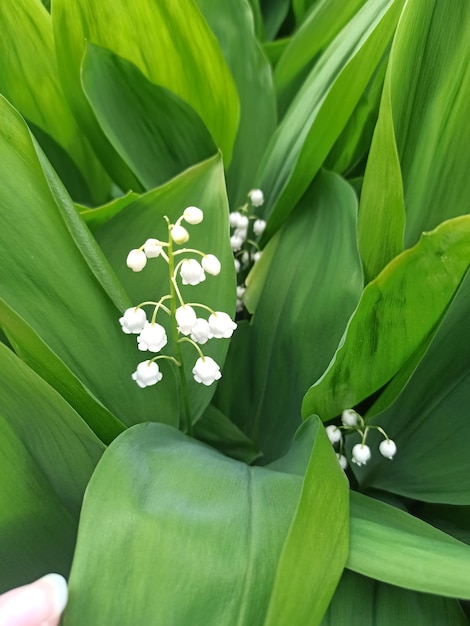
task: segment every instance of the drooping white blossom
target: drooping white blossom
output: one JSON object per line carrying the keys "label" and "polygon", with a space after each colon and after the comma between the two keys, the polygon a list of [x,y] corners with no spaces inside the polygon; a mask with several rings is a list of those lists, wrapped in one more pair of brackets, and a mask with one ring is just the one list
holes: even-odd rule
{"label": "drooping white blossom", "polygon": [[229,213],[229,223],[231,228],[237,228],[239,225],[240,218],[242,217],[241,213],[237,211],[236,211]]}
{"label": "drooping white blossom", "polygon": [[125,310],[123,316],[119,320],[122,327],[123,332],[127,334],[139,334],[143,329],[147,320],[145,311],[140,308],[132,307]]}
{"label": "drooping white blossom", "polygon": [[187,230],[183,226],[179,225],[174,225],[171,230],[171,237],[174,242],[179,245],[186,243],[189,239],[189,234]]}
{"label": "drooping white blossom", "polygon": [[211,385],[212,383],[221,378],[220,367],[211,357],[206,356],[205,358],[198,358],[192,371],[195,381],[203,384],[207,386]]}
{"label": "drooping white blossom", "polygon": [[132,379],[142,388],[153,385],[160,381],[162,379],[162,375],[156,362],[151,362],[148,360],[138,364],[136,371],[132,375]]}
{"label": "drooping white blossom", "polygon": [[395,455],[397,451],[397,447],[394,441],[390,439],[384,439],[379,445],[379,452],[385,457],[392,460]]}
{"label": "drooping white blossom", "polygon": [[167,337],[166,332],[163,326],[157,323],[152,323],[147,321],[145,324],[143,329],[137,339],[138,345],[138,349],[142,351],[159,352],[167,343]]}
{"label": "drooping white blossom", "polygon": [[213,336],[208,321],[202,318],[197,318],[196,322],[192,327],[190,336],[192,340],[201,345],[205,344]]}
{"label": "drooping white blossom", "polygon": [[345,455],[338,453],[336,453],[337,458],[340,465],[343,470],[346,470],[348,465],[347,459]]}
{"label": "drooping white blossom", "polygon": [[197,260],[193,259],[185,259],[182,263],[180,269],[180,273],[182,280],[183,285],[196,285],[200,283],[205,280],[205,273],[203,268]]}
{"label": "drooping white blossom", "polygon": [[219,260],[215,255],[211,254],[207,254],[202,257],[201,264],[204,270],[208,273],[215,276],[219,274],[221,270],[221,264]]}
{"label": "drooping white blossom", "polygon": [[135,272],[141,271],[145,266],[147,262],[147,257],[144,251],[138,249],[134,249],[129,252],[126,261],[126,263],[129,268]]}
{"label": "drooping white blossom", "polygon": [[181,334],[185,335],[189,335],[195,323],[197,318],[196,313],[190,305],[185,304],[176,309],[175,316],[178,326],[178,330]]}
{"label": "drooping white blossom", "polygon": [[239,260],[235,258],[234,261],[234,265],[236,273],[239,273],[241,268],[241,265]]}
{"label": "drooping white blossom", "polygon": [[341,419],[341,420],[344,426],[352,427],[357,426],[358,422],[358,414],[352,409],[346,409],[342,412]]}
{"label": "drooping white blossom", "polygon": [[155,258],[161,255],[162,250],[162,246],[160,241],[151,237],[150,239],[147,239],[144,245],[144,252],[147,258]]}
{"label": "drooping white blossom", "polygon": [[266,227],[266,221],[261,219],[258,219],[254,221],[253,226],[253,231],[256,236],[261,236],[263,233]]}
{"label": "drooping white blossom", "polygon": [[326,427],[326,432],[330,441],[333,445],[337,443],[341,440],[342,436],[341,431],[337,426],[333,425],[330,425]]}
{"label": "drooping white blossom", "polygon": [[211,331],[214,338],[228,338],[232,336],[233,332],[237,327],[236,323],[232,321],[231,317],[227,313],[218,311],[210,315],[208,322]]}
{"label": "drooping white blossom", "polygon": [[255,263],[259,261],[262,255],[262,251],[258,250],[258,251],[254,253],[252,259],[253,257],[253,262]]}
{"label": "drooping white blossom", "polygon": [[243,297],[246,290],[245,286],[239,285],[236,290],[237,295],[236,308],[237,312],[241,312],[244,308]]}
{"label": "drooping white blossom", "polygon": [[201,223],[203,219],[203,211],[197,207],[191,206],[185,209],[183,213],[183,219],[188,223],[194,225]]}
{"label": "drooping white blossom", "polygon": [[371,452],[369,447],[365,444],[360,443],[353,446],[352,451],[352,462],[360,466],[364,465],[368,462],[371,457]]}
{"label": "drooping white blossom", "polygon": [[258,207],[262,205],[264,202],[264,195],[261,189],[254,189],[249,192],[249,196],[251,203],[254,207]]}
{"label": "drooping white blossom", "polygon": [[239,237],[240,236],[232,235],[230,238],[230,244],[233,251],[234,252],[236,252],[240,250],[243,245],[244,241],[245,240]]}

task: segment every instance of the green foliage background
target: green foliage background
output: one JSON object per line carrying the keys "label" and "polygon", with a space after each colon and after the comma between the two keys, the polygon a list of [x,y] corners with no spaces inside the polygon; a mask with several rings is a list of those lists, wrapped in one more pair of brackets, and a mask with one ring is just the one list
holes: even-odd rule
{"label": "green foliage background", "polygon": [[[67,626],[154,624],[365,626],[468,624],[470,592],[470,275],[470,119],[470,5],[464,0],[350,0],[177,0],[119,2],[108,0],[21,0],[0,3],[0,218],[0,592],[55,570],[69,578],[70,600],[62,621]],[[183,432],[183,389],[172,365],[163,363],[164,382],[142,390],[130,379],[139,351],[121,332],[117,318],[133,303],[164,294],[165,280],[148,269],[136,276],[125,267],[126,253],[150,237],[165,238],[164,214],[175,221],[187,205],[204,209],[204,223],[191,232],[191,246],[215,253],[222,262],[222,275],[196,288],[198,300],[235,315],[235,274],[229,239],[229,217],[258,186],[266,197],[256,216],[267,220],[262,256],[246,278],[245,306],[233,337],[207,349],[224,371],[217,388],[200,386],[187,377],[194,437]],[[378,432],[367,439],[374,453],[368,465],[341,470],[322,423],[336,423],[345,408],[355,408],[372,425],[383,427],[399,448],[392,462],[377,455]],[[357,438],[346,443],[348,455]]]}

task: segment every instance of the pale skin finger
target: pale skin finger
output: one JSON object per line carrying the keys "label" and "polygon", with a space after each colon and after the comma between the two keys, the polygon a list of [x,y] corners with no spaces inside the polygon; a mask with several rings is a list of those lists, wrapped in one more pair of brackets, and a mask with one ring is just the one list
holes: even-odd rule
{"label": "pale skin finger", "polygon": [[30,584],[19,587],[0,595],[0,626],[58,626],[61,614],[67,602],[67,585],[65,580],[60,574],[49,574]]}

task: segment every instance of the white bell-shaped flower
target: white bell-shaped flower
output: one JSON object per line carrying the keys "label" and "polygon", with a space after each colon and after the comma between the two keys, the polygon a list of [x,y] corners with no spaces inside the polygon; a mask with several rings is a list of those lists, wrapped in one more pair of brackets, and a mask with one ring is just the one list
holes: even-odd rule
{"label": "white bell-shaped flower", "polygon": [[333,445],[337,443],[341,440],[342,436],[341,431],[336,425],[330,425],[326,427],[326,432],[330,441]]}
{"label": "white bell-shaped flower", "polygon": [[245,286],[239,285],[236,290],[237,297],[236,304],[236,308],[237,312],[239,312],[243,311],[244,307],[243,297],[246,290]]}
{"label": "white bell-shaped flower", "polygon": [[221,378],[220,367],[211,357],[198,358],[192,371],[195,381],[203,384],[207,386],[211,385],[215,381]]}
{"label": "white bell-shaped flower", "polygon": [[232,249],[233,252],[236,252],[240,250],[243,245],[244,241],[245,240],[236,235],[232,235],[230,238],[230,245]]}
{"label": "white bell-shaped flower", "polygon": [[208,322],[210,329],[214,338],[228,338],[232,336],[233,332],[237,327],[236,323],[232,321],[231,317],[227,313],[221,312],[216,312],[210,315]]}
{"label": "white bell-shaped flower", "polygon": [[126,263],[129,268],[135,272],[141,271],[145,266],[147,262],[147,258],[145,252],[142,250],[134,249],[129,252],[127,258]]}
{"label": "white bell-shaped flower", "polygon": [[174,242],[179,245],[186,243],[189,239],[189,234],[187,230],[183,226],[179,225],[174,225],[171,230],[171,237]]}
{"label": "white bell-shaped flower", "polygon": [[127,334],[139,334],[143,329],[147,320],[145,311],[140,308],[133,307],[126,309],[123,316],[119,320],[122,327],[123,332]]}
{"label": "white bell-shaped flower", "polygon": [[229,223],[231,228],[237,228],[239,225],[239,221],[242,216],[240,212],[236,211],[229,213]]}
{"label": "white bell-shaped flower", "polygon": [[241,214],[240,215],[237,225],[237,229],[240,229],[247,230],[249,225],[249,220],[248,216]]}
{"label": "white bell-shaped flower", "polygon": [[160,381],[162,379],[162,375],[156,362],[151,362],[148,360],[138,364],[136,371],[132,375],[132,379],[142,388],[153,385]]}
{"label": "white bell-shaped flower", "polygon": [[143,329],[137,339],[138,345],[138,349],[142,351],[159,352],[167,343],[167,337],[166,332],[163,326],[157,323],[151,323],[147,321],[145,324]]}
{"label": "white bell-shaped flower", "polygon": [[258,251],[254,253],[252,259],[253,257],[253,262],[255,263],[259,261],[262,255],[262,251],[259,251],[258,249]]}
{"label": "white bell-shaped flower", "polygon": [[353,446],[352,451],[352,462],[360,466],[364,465],[370,460],[371,456],[371,452],[369,447],[365,444],[360,443]]}
{"label": "white bell-shaped flower", "polygon": [[379,445],[379,451],[381,455],[391,460],[392,460],[395,455],[397,451],[397,447],[394,441],[390,439],[384,439]]}
{"label": "white bell-shaped flower", "polygon": [[245,242],[248,236],[248,228],[244,226],[243,227],[239,227],[235,229],[234,235],[232,236],[237,237],[243,241],[241,242]]}
{"label": "white bell-shaped flower", "polygon": [[262,205],[264,202],[264,195],[261,189],[254,189],[249,192],[249,196],[251,203],[254,207],[258,207]]}
{"label": "white bell-shaped flower", "polygon": [[208,273],[215,276],[219,274],[221,270],[221,264],[219,260],[214,254],[208,254],[202,257],[201,264],[204,270]]}
{"label": "white bell-shaped flower", "polygon": [[183,285],[196,285],[200,283],[205,280],[205,274],[204,270],[201,265],[197,260],[193,259],[185,259],[182,263],[180,269],[180,273],[182,280]]}
{"label": "white bell-shaped flower", "polygon": [[206,343],[212,337],[212,333],[209,324],[205,319],[201,318],[197,318],[197,319],[191,330],[191,339],[197,343],[202,345]]}
{"label": "white bell-shaped flower", "polygon": [[258,219],[254,221],[253,226],[253,231],[256,236],[261,236],[263,233],[266,227],[266,221],[261,219]]}
{"label": "white bell-shaped flower", "polygon": [[241,266],[240,262],[239,260],[235,258],[234,261],[234,265],[236,273],[240,272]]}
{"label": "white bell-shaped flower", "polygon": [[147,239],[144,245],[144,252],[147,258],[155,258],[161,255],[162,249],[162,242],[153,238],[149,238],[151,239]]}
{"label": "white bell-shaped flower", "polygon": [[178,330],[181,334],[185,335],[189,335],[197,319],[196,313],[193,308],[189,305],[185,304],[176,309],[175,316],[178,326]]}
{"label": "white bell-shaped flower", "polygon": [[352,409],[346,409],[342,412],[341,419],[343,425],[349,427],[353,427],[357,426],[358,422],[358,414]]}
{"label": "white bell-shaped flower", "polygon": [[337,458],[340,465],[343,470],[346,470],[348,465],[347,459],[346,458],[343,454],[337,453],[336,454]]}
{"label": "white bell-shaped flower", "polygon": [[183,219],[188,223],[193,225],[201,223],[203,219],[203,211],[197,207],[191,206],[185,209],[183,213]]}

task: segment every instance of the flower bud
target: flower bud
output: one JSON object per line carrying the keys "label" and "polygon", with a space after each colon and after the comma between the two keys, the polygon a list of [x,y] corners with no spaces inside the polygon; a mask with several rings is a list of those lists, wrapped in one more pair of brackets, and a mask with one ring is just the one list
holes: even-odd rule
{"label": "flower bud", "polygon": [[183,213],[183,219],[188,223],[193,225],[198,224],[203,221],[203,211],[197,207],[191,206],[185,209]]}
{"label": "flower bud", "polygon": [[217,363],[210,357],[198,358],[192,371],[195,381],[203,384],[207,386],[211,385],[216,380],[220,379],[221,377],[220,369]]}
{"label": "flower bud", "polygon": [[346,470],[348,465],[346,457],[342,454],[338,453],[336,453],[337,458],[340,465],[343,470]]}
{"label": "flower bud", "polygon": [[139,387],[144,388],[148,386],[153,385],[160,381],[163,377],[156,362],[151,362],[148,360],[138,364],[136,371],[132,375],[132,379],[138,383]]}
{"label": "flower bud", "polygon": [[221,264],[217,257],[212,254],[207,254],[202,259],[201,264],[204,270],[208,273],[215,276],[219,274],[221,270]]}
{"label": "flower bud", "polygon": [[182,263],[180,269],[180,273],[182,280],[183,285],[196,285],[200,283],[205,280],[205,275],[204,270],[198,261],[194,259],[185,259]]}
{"label": "flower bud", "polygon": [[379,448],[379,452],[385,457],[392,460],[396,453],[397,447],[394,441],[389,439],[385,439],[380,443]]}
{"label": "flower bud", "polygon": [[330,441],[333,445],[337,443],[341,440],[342,436],[340,429],[335,425],[330,425],[326,427],[326,432]]}
{"label": "flower bud", "polygon": [[171,237],[174,242],[179,245],[186,243],[189,239],[189,233],[184,227],[179,225],[174,225],[171,230]]}
{"label": "flower bud", "polygon": [[147,258],[143,250],[133,249],[128,254],[126,262],[127,266],[135,272],[141,271],[145,266],[147,262]]}
{"label": "flower bud", "polygon": [[261,189],[255,189],[250,191],[248,195],[251,203],[254,207],[258,207],[262,205],[264,202],[264,195]]}
{"label": "flower bud", "polygon": [[358,422],[358,414],[352,409],[345,409],[342,413],[341,420],[344,426],[353,427],[357,426]]}

